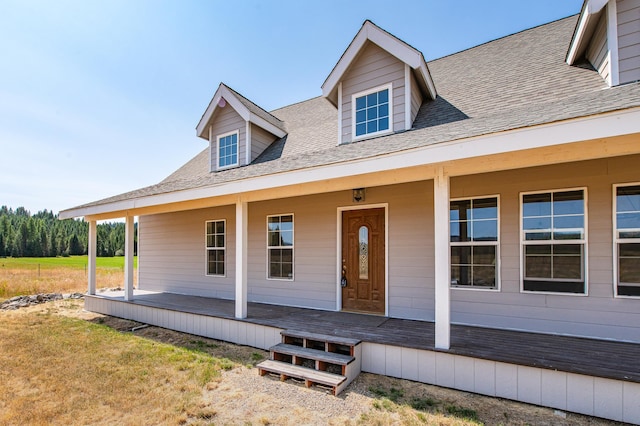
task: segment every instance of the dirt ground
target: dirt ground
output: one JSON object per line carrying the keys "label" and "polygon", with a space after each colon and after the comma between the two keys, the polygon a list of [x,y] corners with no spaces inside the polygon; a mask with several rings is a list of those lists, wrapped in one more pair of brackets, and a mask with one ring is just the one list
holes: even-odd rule
{"label": "dirt ground", "polygon": [[253,348],[235,345],[152,326],[131,330],[143,324],[135,322],[83,311],[81,300],[73,302],[55,302],[29,307],[25,311],[47,310],[54,313],[101,323],[119,331],[174,345],[206,351],[217,357],[226,357],[240,365],[223,373],[222,379],[209,383],[203,390],[203,398],[197,413],[193,413],[187,420],[187,424],[207,424],[310,425],[377,424],[381,425],[404,424],[433,424],[444,425],[471,424],[506,425],[613,425],[618,423],[497,398],[492,398],[410,381],[363,373],[338,397],[332,396],[327,390],[318,387],[306,388],[303,384],[290,380],[283,382],[272,376],[259,377],[255,364],[268,357],[268,352]]}

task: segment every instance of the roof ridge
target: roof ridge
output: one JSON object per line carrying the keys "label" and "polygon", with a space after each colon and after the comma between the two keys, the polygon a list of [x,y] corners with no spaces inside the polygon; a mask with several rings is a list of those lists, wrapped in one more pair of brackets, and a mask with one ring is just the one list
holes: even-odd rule
{"label": "roof ridge", "polygon": [[280,123],[284,124],[284,122],[278,118],[274,116],[268,111],[263,108],[240,93],[225,83],[221,82],[223,83],[220,84],[224,86],[237,96],[243,100],[249,103],[265,113],[269,115],[280,122]]}

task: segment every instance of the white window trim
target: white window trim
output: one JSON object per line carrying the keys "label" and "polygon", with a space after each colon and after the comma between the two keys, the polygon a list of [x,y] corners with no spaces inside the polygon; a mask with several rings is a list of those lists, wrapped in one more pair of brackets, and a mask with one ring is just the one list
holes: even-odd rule
{"label": "white window trim", "polygon": [[[294,282],[295,280],[295,217],[294,213],[284,213],[280,214],[275,214],[267,215],[265,220],[266,238],[266,279],[270,281],[277,281]],[[292,216],[293,237],[292,246],[280,247],[282,246],[269,246],[269,218],[274,217],[281,217],[283,216]],[[278,248],[278,247],[290,249],[292,250],[292,278],[274,277],[270,277],[269,252],[270,248]]]}
{"label": "white window trim", "polygon": [[[215,157],[216,165],[216,170],[223,170],[238,166],[240,158],[240,142],[239,129],[234,131],[233,131],[222,134],[216,136],[216,153]],[[230,164],[222,167],[220,165],[220,140],[225,137],[230,136],[235,134],[237,137],[237,148],[236,161],[234,164]]]}
{"label": "white window trim", "polygon": [[[501,267],[500,248],[501,243],[500,234],[500,228],[501,224],[500,219],[500,194],[495,194],[489,195],[467,197],[450,198],[450,202],[455,201],[480,199],[495,198],[497,199],[497,242],[451,242],[449,236],[449,249],[451,252],[451,246],[488,246],[496,246],[496,286],[493,288],[489,288],[477,286],[454,286],[450,284],[450,290],[474,291],[497,292],[501,292],[501,275],[500,271]],[[449,268],[453,265],[450,259]],[[449,223],[452,221],[449,217]]]}
{"label": "white window trim", "polygon": [[[589,276],[588,235],[588,194],[587,187],[569,187],[571,188],[544,189],[522,192],[519,195],[519,214],[518,218],[519,222],[520,280],[520,293],[527,294],[568,296],[575,297],[588,297],[589,293]],[[584,196],[584,237],[578,244],[583,244],[583,274],[585,290],[584,293],[556,292],[534,291],[524,290],[524,249],[525,243],[523,225],[523,196],[531,194],[553,193],[560,192],[577,191],[582,189]],[[529,242],[530,245],[537,244],[541,245],[548,244],[554,244],[552,240],[542,240],[538,242]],[[559,244],[567,244],[576,243],[574,239],[569,242],[562,242]]]}
{"label": "white window trim", "polygon": [[632,182],[630,183],[613,184],[612,189],[612,218],[613,244],[612,251],[613,259],[612,257],[613,269],[613,290],[614,298],[627,299],[640,299],[640,296],[635,296],[619,295],[618,292],[619,279],[618,274],[618,266],[619,262],[618,255],[618,245],[621,243],[640,243],[640,238],[621,239],[618,237],[617,226],[617,190],[619,187],[640,186],[640,182]]}
{"label": "white window trim", "polygon": [[[227,236],[227,226],[226,219],[216,219],[205,221],[205,276],[220,278],[225,278],[227,270],[227,252],[226,248]],[[208,247],[207,243],[207,239],[208,235],[207,225],[213,222],[224,222],[224,247]],[[208,252],[211,250],[224,250],[224,274],[210,274],[208,270]]]}
{"label": "white window trim", "polygon": [[[352,141],[357,141],[387,134],[393,133],[394,124],[393,121],[393,87],[391,82],[377,87],[356,93],[351,95],[351,114],[352,112],[351,127]],[[365,134],[360,136],[356,136],[356,99],[360,97],[385,90],[388,89],[389,93],[389,129]]]}

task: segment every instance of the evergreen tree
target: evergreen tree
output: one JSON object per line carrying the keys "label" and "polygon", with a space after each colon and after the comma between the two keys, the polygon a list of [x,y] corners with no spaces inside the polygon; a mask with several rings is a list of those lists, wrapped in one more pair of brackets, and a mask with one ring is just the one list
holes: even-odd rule
{"label": "evergreen tree", "polygon": [[77,236],[74,232],[69,239],[67,252],[68,251],[69,255],[82,255],[84,251],[84,249],[81,244]]}

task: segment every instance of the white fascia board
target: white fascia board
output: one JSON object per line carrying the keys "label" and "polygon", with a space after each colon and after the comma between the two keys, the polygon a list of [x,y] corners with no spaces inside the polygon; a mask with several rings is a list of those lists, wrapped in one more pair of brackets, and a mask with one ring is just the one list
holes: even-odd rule
{"label": "white fascia board", "polygon": [[582,10],[574,36],[572,40],[567,54],[566,61],[569,65],[573,65],[581,53],[586,49],[586,45],[593,29],[597,22],[594,15],[597,15],[604,7],[608,2],[608,0],[588,0]]}
{"label": "white fascia board", "polygon": [[206,128],[210,120],[216,109],[221,98],[224,98],[227,103],[246,121],[248,121],[250,117],[250,111],[237,99],[236,95],[229,91],[227,87],[221,84],[213,97],[201,119],[196,128],[198,138],[199,137],[209,139],[205,136]]}
{"label": "white fascia board", "polygon": [[60,219],[94,215],[214,197],[226,196],[276,188],[378,172],[397,170],[400,163],[407,168],[425,165],[435,164],[538,148],[557,146],[582,141],[640,133],[640,107],[627,110],[497,133],[430,145],[375,157],[285,172],[200,188],[179,191],[89,207],[67,210],[60,213]]}

